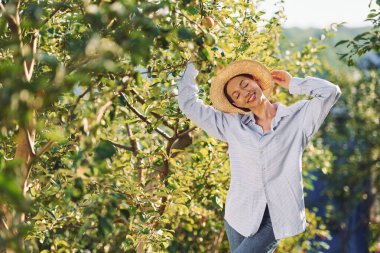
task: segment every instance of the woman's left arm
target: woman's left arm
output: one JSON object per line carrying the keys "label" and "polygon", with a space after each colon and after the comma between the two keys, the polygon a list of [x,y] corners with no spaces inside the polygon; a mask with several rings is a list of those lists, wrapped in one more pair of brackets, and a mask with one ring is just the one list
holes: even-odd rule
{"label": "woman's left arm", "polygon": [[289,86],[289,94],[300,94],[311,95],[313,98],[307,101],[303,110],[303,116],[302,129],[308,140],[316,133],[324,121],[332,107],[337,101],[341,95],[341,91],[339,86],[328,81],[317,77],[306,76],[305,78],[293,77],[290,79]]}

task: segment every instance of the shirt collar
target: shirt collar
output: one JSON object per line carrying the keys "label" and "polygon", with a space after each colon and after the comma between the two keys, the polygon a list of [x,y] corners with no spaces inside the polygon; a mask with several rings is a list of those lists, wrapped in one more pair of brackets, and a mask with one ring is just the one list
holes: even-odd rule
{"label": "shirt collar", "polygon": [[[282,104],[280,103],[282,102],[276,102],[273,104],[277,104],[278,105],[277,110],[275,117],[275,118],[277,121],[281,118],[290,114],[291,113],[291,109],[288,107]],[[254,114],[251,110],[249,113],[245,114],[242,115],[241,120],[242,123],[247,124],[251,121],[253,121],[254,124],[256,121],[254,117]]]}

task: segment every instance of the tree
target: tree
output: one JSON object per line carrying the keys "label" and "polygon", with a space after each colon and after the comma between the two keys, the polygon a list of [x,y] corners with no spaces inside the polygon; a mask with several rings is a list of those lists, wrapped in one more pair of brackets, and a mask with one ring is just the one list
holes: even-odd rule
{"label": "tree", "polygon": [[[380,52],[380,0],[376,0],[377,7],[375,6],[372,10],[371,8],[367,17],[366,21],[372,21],[373,25],[372,29],[369,31],[361,33],[356,36],[350,40],[342,40],[336,43],[335,47],[346,45],[350,52],[339,54],[341,60],[347,60],[348,66],[354,66],[354,58],[359,56],[359,57],[372,50],[378,53]],[[371,1],[368,6],[371,7],[372,1]]]}
{"label": "tree", "polygon": [[[327,74],[334,80],[346,83],[343,89],[344,96],[336,113],[336,121],[332,122],[331,129],[335,129],[325,136],[333,152],[339,157],[334,165],[336,172],[324,178],[328,183],[325,192],[331,201],[331,206],[335,202],[336,208],[331,208],[331,213],[328,221],[330,228],[338,230],[342,236],[341,241],[341,252],[349,252],[348,242],[358,230],[365,231],[363,236],[368,240],[368,250],[375,252],[379,251],[378,242],[380,236],[378,211],[380,200],[377,193],[380,189],[379,164],[379,144],[377,136],[379,129],[378,119],[379,109],[378,99],[379,95],[379,69],[362,69],[354,65],[356,59],[371,51],[378,55],[380,47],[380,32],[379,28],[380,22],[380,1],[376,1],[377,7],[370,10],[366,20],[372,21],[373,27],[367,32],[362,33],[349,40],[340,40],[335,46],[346,44],[350,52],[341,54],[340,59],[346,62],[348,66],[352,66],[352,72],[337,74],[328,63],[324,63]],[[358,210],[357,221],[353,221],[352,210]]]}
{"label": "tree", "polygon": [[[289,72],[300,75],[315,73],[318,62],[316,55],[320,49],[314,40],[300,52],[292,51],[290,56],[282,55],[278,49],[282,10],[266,21],[261,17],[265,12],[254,9],[255,4],[243,1],[206,2],[198,1],[92,1],[66,1],[58,2],[46,1],[1,1],[0,36],[0,98],[1,138],[2,145],[0,162],[1,208],[1,247],[8,252],[61,251],[89,250],[115,252],[144,252],[181,251],[214,252],[226,250],[228,246],[223,228],[223,202],[227,192],[229,174],[225,144],[220,143],[192,125],[181,113],[176,102],[176,85],[185,64],[193,52],[197,52],[197,66],[201,71],[197,78],[202,95],[208,93],[210,78],[220,66],[242,56],[258,60],[270,67],[287,66]],[[308,241],[316,235],[324,233],[325,229],[312,210],[308,210],[311,226],[308,232],[284,242],[279,250],[285,252],[297,248],[324,247]],[[310,168],[319,164],[321,152],[310,150]],[[289,103],[293,99],[278,90],[273,98]],[[306,183],[310,180],[307,167],[305,169]]]}

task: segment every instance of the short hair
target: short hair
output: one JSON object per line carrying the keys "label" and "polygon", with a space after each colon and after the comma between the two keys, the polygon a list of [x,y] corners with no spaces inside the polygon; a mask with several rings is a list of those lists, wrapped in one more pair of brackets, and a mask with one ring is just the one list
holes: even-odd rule
{"label": "short hair", "polygon": [[[235,107],[240,109],[246,112],[249,112],[250,110],[250,109],[242,107],[239,107],[233,104],[234,101],[233,100],[227,93],[227,86],[229,82],[230,81],[227,81],[224,86],[224,93],[226,97],[231,104],[232,105]],[[242,76],[249,78],[253,80],[256,80],[252,75],[248,74],[240,74],[238,75],[237,75],[231,78],[230,80],[235,77]]]}

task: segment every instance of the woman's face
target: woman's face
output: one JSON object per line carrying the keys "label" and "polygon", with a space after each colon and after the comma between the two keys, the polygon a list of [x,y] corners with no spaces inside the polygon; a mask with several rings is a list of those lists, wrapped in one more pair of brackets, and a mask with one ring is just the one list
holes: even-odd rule
{"label": "woman's face", "polygon": [[234,102],[234,105],[239,107],[250,108],[257,105],[261,103],[264,98],[264,96],[261,88],[256,81],[244,76],[236,76],[230,80],[227,84],[227,94],[231,97]]}

